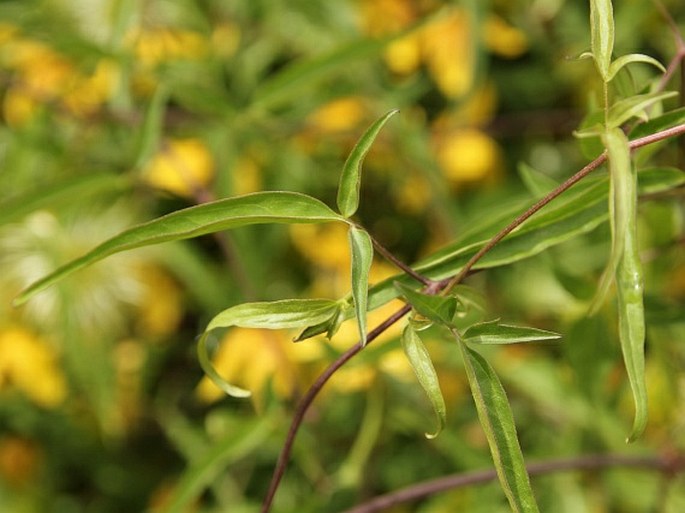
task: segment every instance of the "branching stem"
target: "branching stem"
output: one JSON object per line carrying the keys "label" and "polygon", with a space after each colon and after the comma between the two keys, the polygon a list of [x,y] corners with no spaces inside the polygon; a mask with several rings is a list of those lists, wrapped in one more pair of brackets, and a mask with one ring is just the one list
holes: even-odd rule
{"label": "branching stem", "polygon": [[[460,283],[471,271],[474,265],[506,236],[541,209],[605,162],[608,157],[603,153],[519,216],[497,234],[469,260],[457,275],[440,282],[429,282],[423,292],[429,294],[436,294],[450,289]],[[272,479],[261,509],[261,513],[268,513],[288,463],[292,447],[299,429],[310,406],[325,384],[336,371],[362,350],[361,344],[357,343],[330,365],[311,386],[298,404],[273,474]],[[632,141],[630,145],[631,150],[679,135],[685,134],[685,123]],[[405,305],[368,333],[367,345],[412,310],[409,306]],[[424,278],[418,279],[423,283]]]}
{"label": "branching stem", "polygon": [[[617,467],[656,471],[670,475],[685,472],[685,457],[615,455],[591,455],[572,458],[544,461],[528,464],[527,469],[530,476],[542,475],[566,471],[596,470]],[[399,504],[419,499],[443,491],[490,482],[497,478],[497,472],[493,469],[484,470],[450,475],[416,484],[397,491],[376,497],[365,503],[348,510],[342,513],[375,513]]]}

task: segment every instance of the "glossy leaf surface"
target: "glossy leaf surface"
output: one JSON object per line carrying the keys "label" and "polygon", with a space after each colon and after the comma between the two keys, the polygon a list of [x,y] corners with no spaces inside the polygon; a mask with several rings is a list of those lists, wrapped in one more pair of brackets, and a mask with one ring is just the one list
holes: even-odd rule
{"label": "glossy leaf surface", "polygon": [[348,233],[351,250],[351,260],[352,292],[354,303],[354,307],[362,346],[366,345],[367,318],[368,300],[369,274],[373,258],[373,247],[371,239],[367,232],[351,225]]}
{"label": "glossy leaf surface", "polygon": [[517,513],[537,513],[539,510],[533,493],[517,435],[512,412],[505,392],[499,379],[490,365],[482,356],[462,342],[458,341],[463,354],[466,371],[481,425],[486,435],[500,483],[513,511]]}
{"label": "glossy leaf surface", "polygon": [[341,217],[320,201],[302,194],[289,192],[263,192],[243,196],[219,200],[180,210],[129,229],[107,240],[83,256],[68,263],[25,289],[15,301],[16,305],[22,304],[34,295],[74,272],[113,254],[128,250],[169,241],[189,238],[233,228],[255,224],[274,223],[314,223],[332,221],[343,221]]}

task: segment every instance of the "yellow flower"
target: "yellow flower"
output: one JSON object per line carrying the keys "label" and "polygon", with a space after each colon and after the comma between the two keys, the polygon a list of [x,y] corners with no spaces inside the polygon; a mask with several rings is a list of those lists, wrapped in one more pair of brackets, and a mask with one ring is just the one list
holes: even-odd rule
{"label": "yellow flower", "polygon": [[502,57],[509,58],[515,58],[520,56],[528,50],[528,41],[524,32],[510,25],[500,17],[494,16],[490,16],[486,21],[484,28],[484,35],[485,43],[492,52]]}
{"label": "yellow flower", "polygon": [[491,137],[477,129],[468,128],[453,131],[440,137],[436,144],[436,157],[446,178],[454,185],[479,181],[493,174],[499,165],[499,150],[497,145]]}
{"label": "yellow flower", "polygon": [[145,68],[153,68],[162,63],[175,60],[185,60],[202,58],[206,55],[208,48],[208,41],[200,34],[191,30],[165,28],[139,30],[129,36],[129,41],[132,41],[137,62]]}
{"label": "yellow flower", "polygon": [[[268,385],[272,384],[275,394],[282,398],[291,397],[300,383],[298,361],[310,361],[320,357],[320,348],[314,342],[293,344],[291,335],[284,331],[279,331],[260,329],[232,328],[224,336],[216,353],[213,358],[213,364],[219,374],[228,382],[251,391],[253,402],[258,408],[262,406]],[[198,398],[205,402],[214,402],[225,395],[208,377],[203,377],[196,390]]]}
{"label": "yellow flower", "polygon": [[38,405],[45,407],[54,407],[60,404],[65,398],[67,394],[66,382],[62,372],[57,363],[57,357],[46,342],[23,328],[6,328],[0,334],[0,387],[15,387],[25,394]]}
{"label": "yellow flower", "polygon": [[143,265],[137,274],[142,286],[141,296],[137,301],[138,305],[137,328],[142,335],[150,337],[164,337],[175,332],[183,315],[182,300],[180,290],[172,278],[160,268],[152,265]]}
{"label": "yellow flower", "polygon": [[244,155],[239,158],[233,170],[231,175],[233,182],[233,194],[240,195],[256,192],[262,190],[262,175],[260,167],[257,161],[250,156]]}
{"label": "yellow flower", "polygon": [[442,93],[449,98],[455,98],[463,95],[469,91],[473,84],[474,72],[474,57],[471,50],[472,45],[470,42],[473,36],[467,14],[461,10],[456,9],[448,16],[439,19],[425,27],[422,31],[423,53],[427,68]]}
{"label": "yellow flower", "polygon": [[366,110],[363,100],[358,97],[351,96],[351,97],[338,98],[320,107],[316,111],[309,115],[307,121],[310,126],[321,132],[327,133],[348,131],[353,129],[361,122],[364,117]]}
{"label": "yellow flower", "polygon": [[119,77],[120,71],[119,67],[115,62],[105,59],[98,62],[92,74],[87,76],[79,75],[74,79],[73,84],[65,94],[63,100],[68,109],[75,115],[80,116],[85,116],[93,113],[114,94]]}
{"label": "yellow flower", "polygon": [[195,192],[207,186],[213,177],[214,171],[214,162],[209,150],[201,140],[193,138],[175,139],[166,143],[158,154],[156,154],[143,171],[144,179],[150,184],[157,188],[171,192],[180,196],[189,197]]}

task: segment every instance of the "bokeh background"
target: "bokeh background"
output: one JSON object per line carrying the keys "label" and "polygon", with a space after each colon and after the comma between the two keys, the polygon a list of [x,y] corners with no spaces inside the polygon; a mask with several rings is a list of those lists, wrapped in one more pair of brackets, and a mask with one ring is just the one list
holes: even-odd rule
{"label": "bokeh background", "polygon": [[[253,391],[252,400],[228,399],[201,374],[194,342],[214,314],[242,301],[303,297],[342,297],[350,290],[346,231],[335,225],[256,227],[116,255],[60,284],[17,310],[10,300],[29,283],[127,227],[186,206],[261,190],[298,190],[334,204],[340,168],[356,139],[374,119],[393,108],[402,110],[383,131],[366,160],[359,221],[400,259],[413,263],[503,208],[530,196],[518,171],[522,161],[554,183],[586,164],[597,148],[581,147],[571,134],[595,107],[600,84],[591,61],[573,60],[589,47],[589,6],[578,0],[447,1],[429,0],[146,0],[4,0],[0,6],[0,508],[9,513],[258,512],[296,400],[329,361],[356,342],[354,324],[344,325],[336,337],[292,344],[293,333],[237,329],[224,334],[214,364],[228,380]],[[586,318],[587,307],[609,251],[606,226],[522,263],[476,275],[468,282],[486,294],[490,317],[560,331],[565,339],[557,345],[506,348],[487,352],[510,395],[526,457],[538,459],[602,452],[661,454],[685,450],[683,207],[677,194],[640,206],[648,282],[650,426],[641,442],[624,446],[633,412],[610,307],[596,318]],[[437,333],[427,339],[448,405],[448,428],[435,440],[424,439],[435,419],[402,352],[395,327],[334,376],[308,416],[274,507],[275,512],[340,511],[377,494],[444,474],[492,466],[456,350]],[[566,473],[534,479],[542,510],[560,512],[685,512],[685,482],[654,473],[620,469],[597,473]],[[616,1],[617,52],[645,52],[667,63],[676,52],[672,34],[652,1]],[[509,511],[497,483],[444,493],[391,510],[396,512]],[[372,282],[396,272],[387,262],[374,262]],[[658,154],[664,162],[683,164],[675,143]],[[681,1],[663,2],[675,20],[685,20]],[[655,72],[637,67],[633,83],[645,85]],[[372,326],[397,307],[396,302],[370,314]]]}

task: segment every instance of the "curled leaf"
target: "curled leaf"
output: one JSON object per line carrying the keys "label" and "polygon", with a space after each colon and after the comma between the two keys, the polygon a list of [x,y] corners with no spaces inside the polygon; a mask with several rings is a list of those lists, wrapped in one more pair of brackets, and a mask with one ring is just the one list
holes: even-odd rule
{"label": "curled leaf", "polygon": [[610,81],[609,74],[614,43],[614,30],[613,9],[611,0],[590,0],[591,18],[591,47],[593,56],[598,70],[605,84]]}
{"label": "curled leaf", "polygon": [[652,57],[642,54],[628,54],[620,57],[613,61],[610,66],[608,72],[608,81],[611,81],[620,70],[627,65],[633,63],[644,63],[653,65],[663,72],[667,71],[660,62]]}
{"label": "curled leaf", "polygon": [[430,439],[435,438],[443,430],[446,423],[446,408],[444,400],[439,384],[438,378],[429,354],[422,341],[410,322],[405,328],[402,335],[402,345],[405,353],[415,373],[420,384],[426,393],[433,407],[438,421],[438,426],[434,434],[426,433],[426,437]]}

